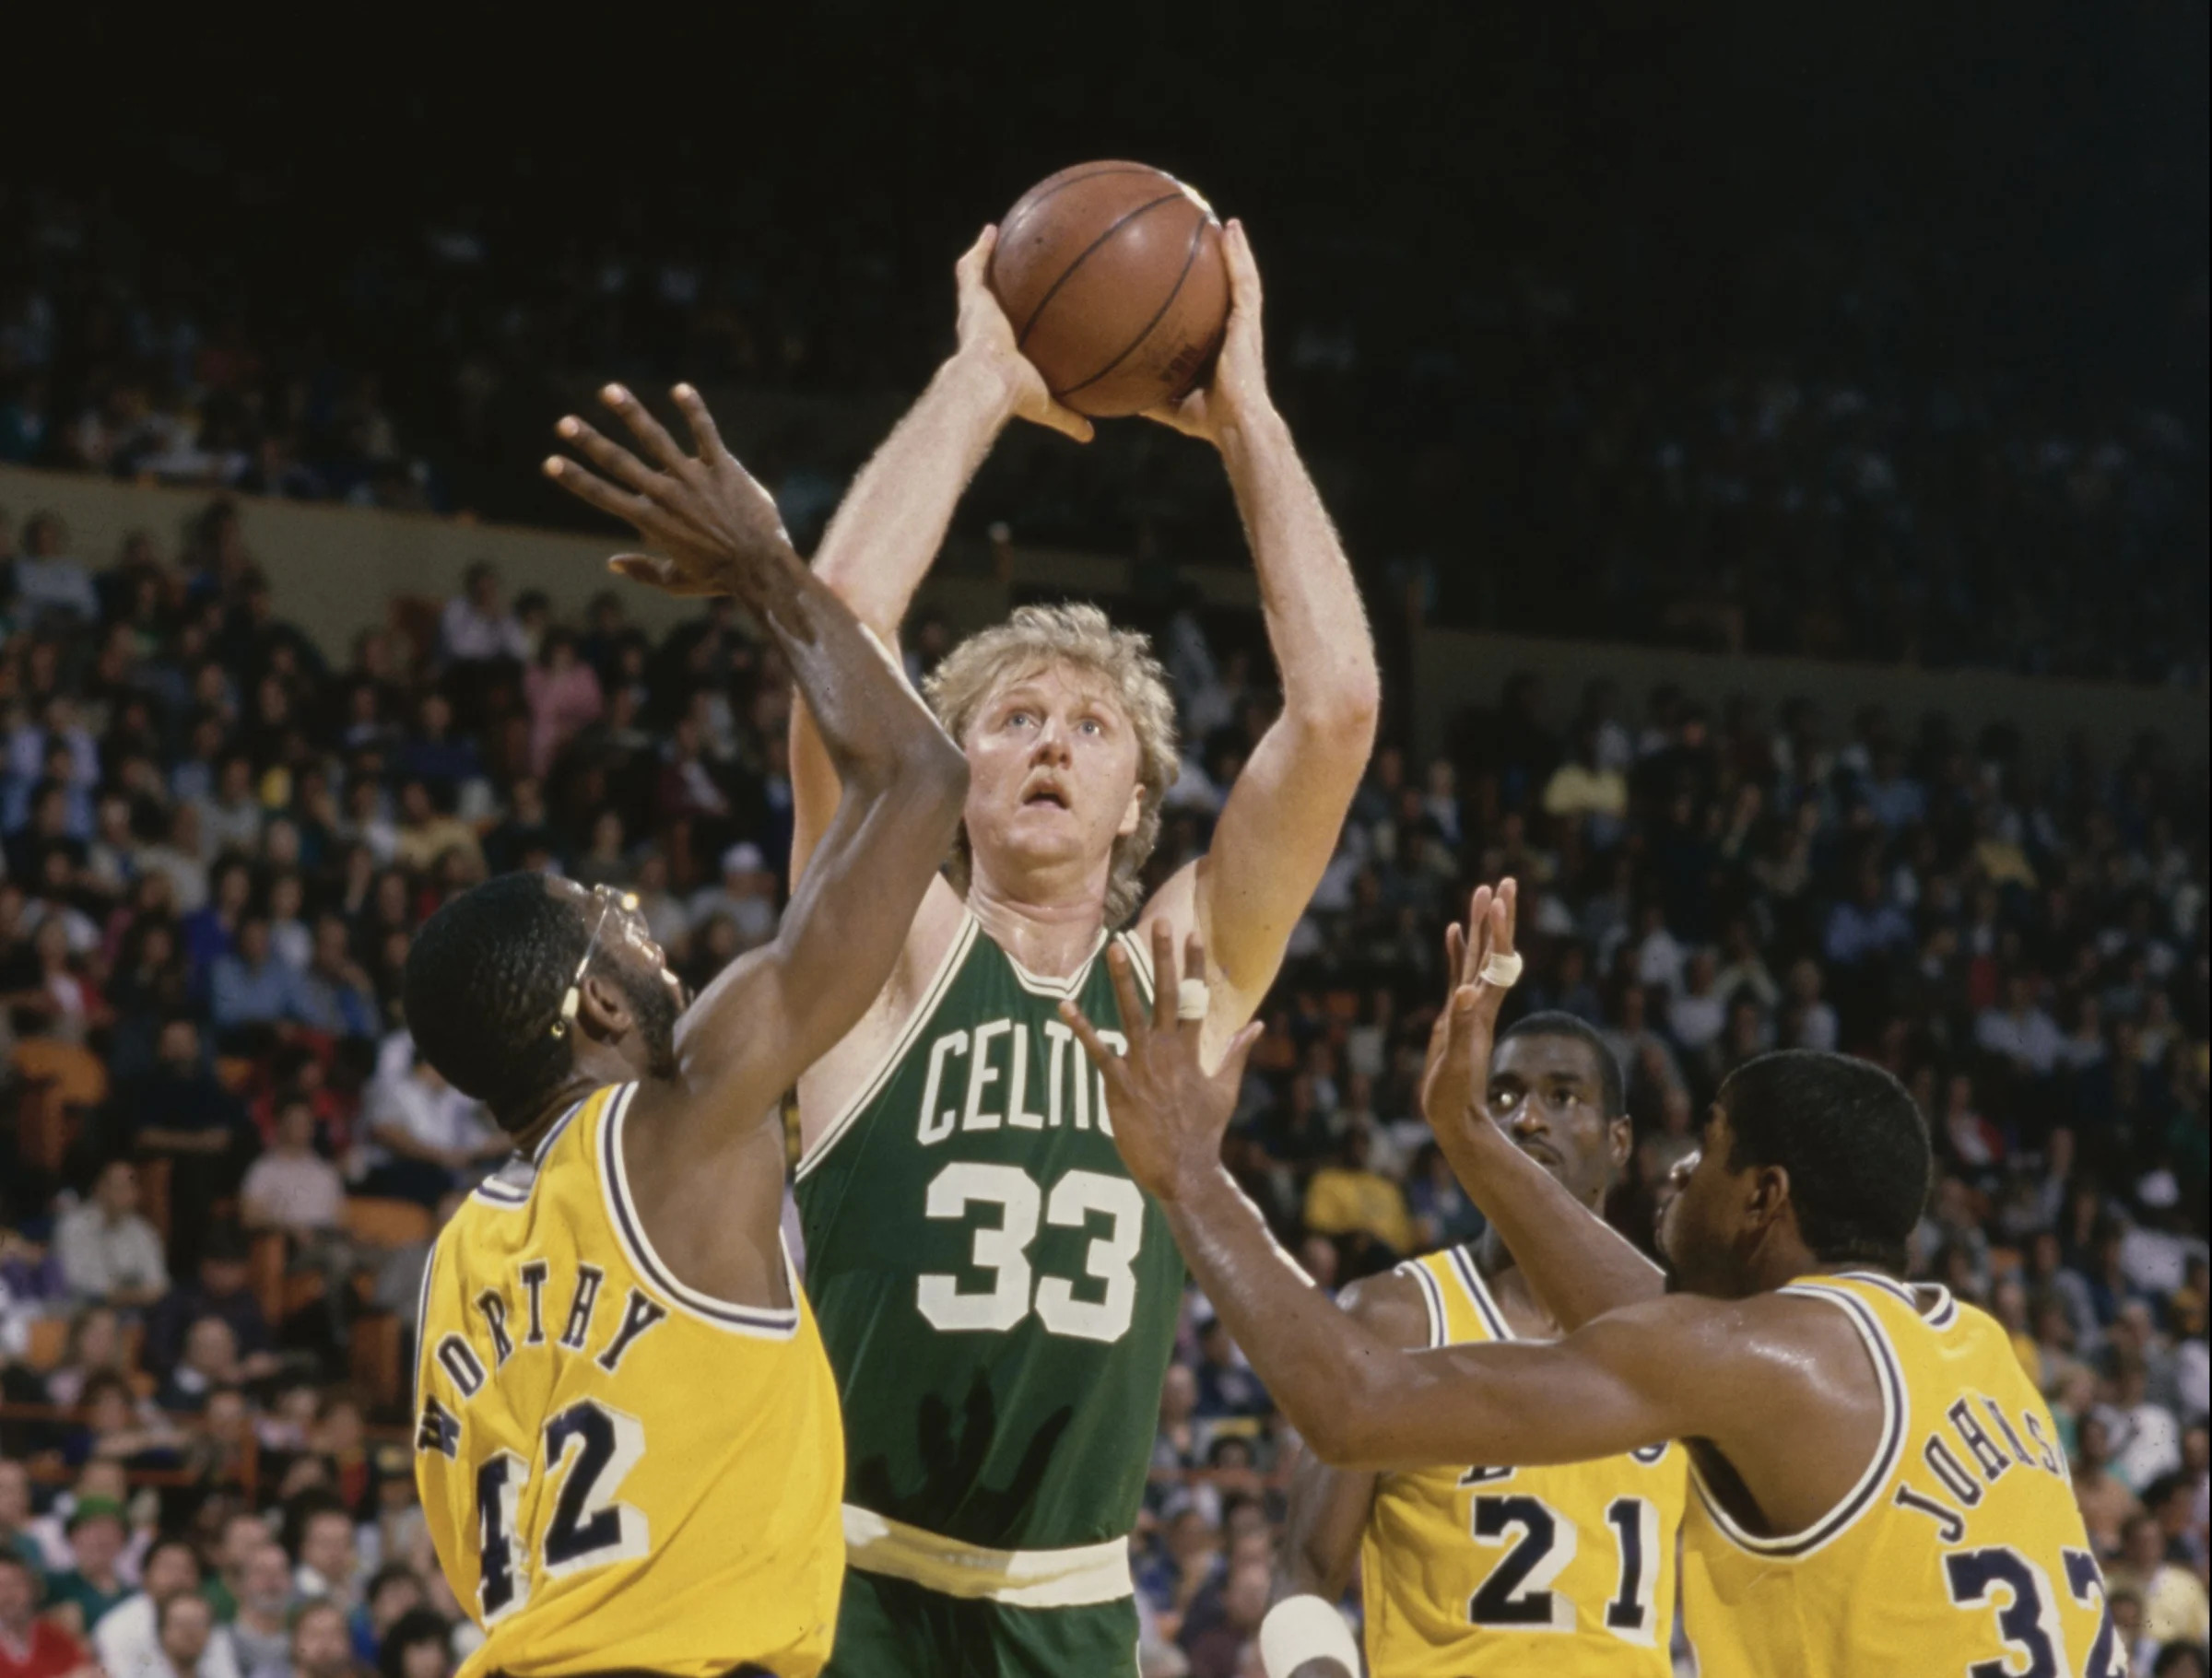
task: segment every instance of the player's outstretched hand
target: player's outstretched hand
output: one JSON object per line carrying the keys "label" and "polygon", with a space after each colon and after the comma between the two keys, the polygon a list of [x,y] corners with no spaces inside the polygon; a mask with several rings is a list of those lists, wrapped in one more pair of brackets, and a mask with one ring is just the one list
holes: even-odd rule
{"label": "player's outstretched hand", "polygon": [[559,455],[547,458],[543,468],[548,477],[585,502],[629,523],[664,556],[625,553],[610,559],[608,568],[632,580],[679,596],[714,596],[743,592],[747,574],[794,555],[772,499],[727,450],[704,403],[689,384],[677,384],[672,393],[691,431],[697,453],[688,455],[635,395],[618,383],[600,392],[602,401],[629,427],[653,465],[571,414],[557,423],[556,434],[586,458],[596,471]]}
{"label": "player's outstretched hand", "polygon": [[999,231],[994,225],[985,227],[973,246],[959,259],[955,271],[958,302],[959,357],[986,369],[1005,384],[1016,417],[1059,431],[1079,442],[1090,441],[1095,431],[1088,418],[1053,399],[1040,371],[1019,350],[1016,335],[986,278]]}
{"label": "player's outstretched hand", "polygon": [[1209,381],[1171,404],[1148,411],[1146,417],[1190,436],[1202,438],[1220,447],[1224,433],[1272,412],[1272,400],[1266,382],[1262,326],[1263,298],[1260,276],[1241,221],[1232,218],[1224,226],[1223,251],[1229,272],[1230,304],[1222,346]]}
{"label": "player's outstretched hand", "polygon": [[1061,1003],[1060,1013],[1104,1078],[1115,1144],[1138,1186],[1169,1202],[1219,1168],[1222,1138],[1236,1106],[1244,1063],[1264,1027],[1255,1021],[1237,1035],[1218,1068],[1209,1074],[1200,1064],[1199,1045],[1206,1010],[1195,997],[1190,1008],[1180,1007],[1183,972],[1201,977],[1206,971],[1204,944],[1195,930],[1186,939],[1183,964],[1178,968],[1172,931],[1163,918],[1152,925],[1155,1000],[1148,1010],[1142,1001],[1125,946],[1116,942],[1107,954],[1128,1047],[1125,1056],[1114,1052],[1071,1001]]}
{"label": "player's outstretched hand", "polygon": [[1466,922],[1451,926],[1446,934],[1446,955],[1450,986],[1446,1003],[1432,1029],[1422,1082],[1422,1111],[1432,1129],[1488,1116],[1483,1103],[1497,1019],[1510,985],[1488,982],[1481,975],[1491,956],[1513,956],[1517,902],[1517,883],[1509,877],[1495,887],[1480,886],[1473,893]]}

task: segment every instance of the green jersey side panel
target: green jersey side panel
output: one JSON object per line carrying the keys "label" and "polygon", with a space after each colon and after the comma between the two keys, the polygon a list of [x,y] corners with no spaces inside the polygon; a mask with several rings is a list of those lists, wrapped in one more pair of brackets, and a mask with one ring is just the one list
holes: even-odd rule
{"label": "green jersey side panel", "polygon": [[911,1026],[866,1090],[800,1164],[796,1192],[806,1240],[806,1285],[841,1390],[847,1440],[847,1500],[912,1526],[995,1549],[1051,1549],[1099,1543],[1126,1534],[1137,1515],[1185,1273],[1160,1211],[1129,1179],[1112,1143],[1100,1079],[1056,1013],[1066,995],[1119,1047],[1120,1010],[1101,958],[1062,985],[1027,976],[970,920]]}

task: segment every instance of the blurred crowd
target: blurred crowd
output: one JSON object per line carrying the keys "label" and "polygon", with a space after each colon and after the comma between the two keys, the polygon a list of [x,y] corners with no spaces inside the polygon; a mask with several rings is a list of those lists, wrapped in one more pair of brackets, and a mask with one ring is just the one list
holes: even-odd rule
{"label": "blurred crowd", "polygon": [[[49,514],[25,518],[0,603],[0,1020],[12,1129],[0,1193],[0,1675],[147,1672],[229,1678],[450,1672],[473,1637],[434,1567],[412,1490],[404,1350],[427,1240],[503,1147],[492,1127],[412,1054],[396,985],[411,930],[446,896],[493,871],[536,868],[635,891],[654,935],[695,985],[774,931],[790,837],[786,673],[724,606],[648,636],[609,592],[570,622],[480,566],[434,611],[402,610],[325,650],[284,620],[226,502],[214,502],[173,554],[143,537],[94,564]],[[1619,1057],[1639,1142],[1612,1214],[1648,1242],[1654,1193],[1729,1068],[1778,1043],[1849,1050],[1891,1067],[1924,1105],[1942,1162],[1915,1262],[2003,1320],[2057,1414],[2121,1622],[2145,1656],[2206,1638],[2206,792],[2204,771],[2147,737],[2120,761],[2030,751],[2003,729],[1966,740],[1940,718],[1705,711],[1669,688],[1630,698],[1594,682],[1562,732],[1533,678],[1513,677],[1434,762],[1380,749],[1273,995],[1230,1149],[1236,1173],[1318,1282],[1331,1287],[1481,1229],[1414,1110],[1420,1050],[1441,989],[1441,932],[1476,880],[1519,879],[1528,972],[1513,1002],[1587,1018]],[[1296,1444],[1230,1340],[1194,1294],[1165,1391],[1137,1563],[1152,1672],[1248,1673]],[[1176,681],[1187,743],[1153,876],[1203,851],[1221,800],[1276,704],[1253,619],[1183,608],[1148,623]],[[916,674],[947,644],[934,623],[913,636]]]}
{"label": "blurred crowd", "polygon": [[[1458,272],[1443,314],[1393,309],[1402,253],[1287,244],[1271,337],[1274,380],[1371,585],[1436,620],[1517,632],[2202,686],[2206,667],[2206,449],[2198,422],[2150,401],[1991,373],[1931,346],[1935,252],[1901,261],[1853,241],[1784,240],[1736,278],[1728,307],[1681,341],[1623,340],[1618,299],[1577,292],[1528,261]],[[649,389],[677,376],[751,398],[732,434],[806,543],[881,430],[884,393],[917,390],[951,320],[945,270],[884,257],[896,203],[848,200],[830,224],[801,229],[756,204],[720,206],[748,231],[709,252],[685,236],[624,235],[556,252],[505,242],[480,214],[443,216],[354,252],[310,329],[288,291],[254,286],[251,254],[165,247],[159,263],[118,214],[55,195],[0,200],[0,458],[148,481],[555,522],[577,516],[531,472],[552,422],[597,377],[617,372]],[[1009,523],[1018,540],[1192,563],[1237,563],[1236,518],[1210,461],[1146,425],[1121,425],[1083,452],[1018,431],[984,472],[963,518]]]}

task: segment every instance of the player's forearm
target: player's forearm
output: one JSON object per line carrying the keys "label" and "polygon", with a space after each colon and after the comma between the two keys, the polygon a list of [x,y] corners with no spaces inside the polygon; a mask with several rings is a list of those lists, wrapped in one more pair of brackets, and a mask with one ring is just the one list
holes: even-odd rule
{"label": "player's forearm", "polygon": [[1270,642],[1284,687],[1284,724],[1312,734],[1318,748],[1349,754],[1362,768],[1371,746],[1381,692],[1374,649],[1357,584],[1336,532],[1282,418],[1271,411],[1227,430],[1220,440],[1223,458],[1252,547]]}
{"label": "player's forearm", "polygon": [[1391,1377],[1384,1365],[1406,1355],[1351,1320],[1309,1282],[1274,1239],[1260,1214],[1227,1173],[1217,1167],[1161,1205],[1181,1250],[1195,1279],[1278,1405],[1324,1462],[1352,1461],[1361,1444],[1361,1409]]}
{"label": "player's forearm", "polygon": [[1330,1467],[1308,1453],[1294,1471],[1285,1520],[1284,1540],[1271,1592],[1271,1602],[1308,1593],[1334,1602],[1342,1595],[1349,1580],[1374,1496],[1375,1475]]}
{"label": "player's forearm", "polygon": [[1544,1307],[1568,1332],[1609,1311],[1664,1293],[1664,1275],[1640,1250],[1577,1199],[1485,1116],[1469,1116],[1455,1123],[1432,1125],[1441,1147],[1463,1188],[1496,1230]]}
{"label": "player's forearm", "polygon": [[830,522],[815,559],[815,570],[869,628],[888,640],[894,636],[944,540],[958,500],[1014,412],[1014,396],[998,372],[978,359],[957,354],[941,367],[923,394],[856,477]]}
{"label": "player's forearm", "polygon": [[797,563],[794,557],[775,580],[775,593],[762,616],[792,670],[794,685],[806,708],[816,738],[842,783],[887,790],[897,780],[938,795],[965,792],[965,761],[905,681],[887,647],[865,631],[855,615],[820,578]]}

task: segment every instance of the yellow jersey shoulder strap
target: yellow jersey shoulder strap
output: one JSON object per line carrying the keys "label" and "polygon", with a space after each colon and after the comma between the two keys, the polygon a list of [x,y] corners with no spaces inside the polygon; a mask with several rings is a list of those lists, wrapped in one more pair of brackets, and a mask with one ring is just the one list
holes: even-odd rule
{"label": "yellow jersey shoulder strap", "polygon": [[1780,1559],[1800,1558],[1827,1545],[1857,1522],[1875,1503],[1899,1465],[1911,1414],[1903,1365],[1874,1298],[1916,1309],[1912,1293],[1899,1284],[1870,1274],[1853,1273],[1804,1276],[1778,1290],[1784,1295],[1825,1301],[1846,1313],[1865,1348],[1876,1375],[1883,1409],[1882,1426],[1876,1449],[1857,1482],[1829,1513],[1802,1531],[1769,1537],[1752,1533],[1731,1515],[1724,1502],[1709,1486],[1694,1455],[1690,1461],[1697,1491],[1714,1525],[1734,1545],[1756,1555]]}
{"label": "yellow jersey shoulder strap", "polygon": [[1431,1349],[1446,1345],[1504,1340],[1513,1338],[1467,1247],[1463,1244],[1398,1265],[1399,1273],[1410,1276],[1420,1287],[1429,1314]]}

